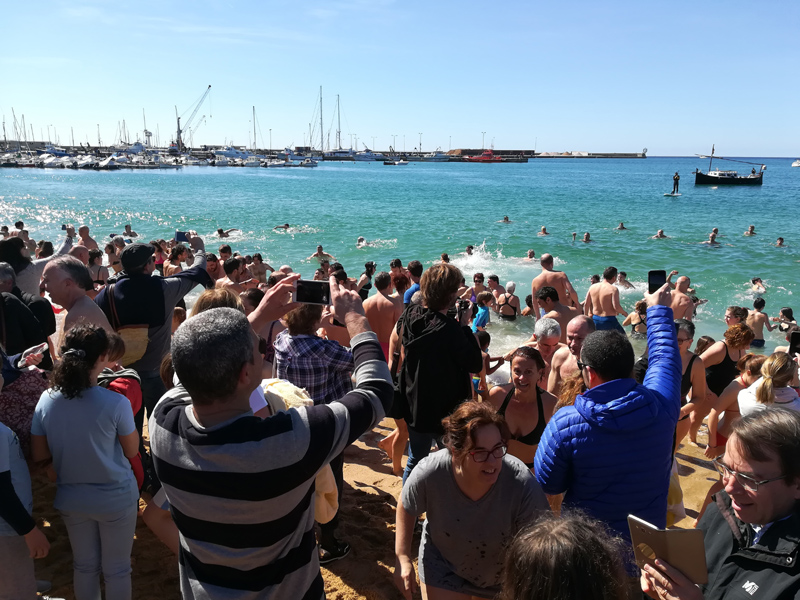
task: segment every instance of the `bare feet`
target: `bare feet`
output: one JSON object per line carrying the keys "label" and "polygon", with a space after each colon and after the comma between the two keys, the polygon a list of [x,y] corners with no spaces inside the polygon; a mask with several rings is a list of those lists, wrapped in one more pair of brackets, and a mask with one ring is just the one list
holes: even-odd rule
{"label": "bare feet", "polygon": [[389,435],[378,442],[379,448],[387,455],[390,460],[392,459],[392,446],[393,442],[392,435]]}

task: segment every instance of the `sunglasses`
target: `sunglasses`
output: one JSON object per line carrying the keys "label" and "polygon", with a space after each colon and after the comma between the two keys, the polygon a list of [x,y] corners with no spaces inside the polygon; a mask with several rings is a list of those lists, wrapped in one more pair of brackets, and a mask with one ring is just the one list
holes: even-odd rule
{"label": "sunglasses", "polygon": [[595,368],[590,365],[586,363],[581,362],[580,360],[576,360],[576,362],[580,372],[584,372],[583,371],[585,367],[590,367]]}

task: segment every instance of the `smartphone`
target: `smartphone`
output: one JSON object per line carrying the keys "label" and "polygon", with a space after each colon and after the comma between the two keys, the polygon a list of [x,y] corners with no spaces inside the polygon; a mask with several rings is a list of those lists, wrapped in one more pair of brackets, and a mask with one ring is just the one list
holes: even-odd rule
{"label": "smartphone", "polygon": [[175,234],[174,238],[175,242],[187,242],[188,244],[187,232],[180,231],[176,231]]}
{"label": "smartphone", "polygon": [[48,346],[47,342],[42,343],[42,344],[32,347],[28,349],[23,352],[23,356],[34,354],[40,354],[47,350]]}
{"label": "smartphone", "polygon": [[796,356],[800,350],[800,330],[796,330],[791,333],[789,349],[789,356]]}
{"label": "smartphone", "polygon": [[666,283],[667,279],[666,272],[665,270],[652,270],[648,272],[648,293],[652,294],[662,287]]}
{"label": "smartphone", "polygon": [[308,304],[330,305],[330,285],[328,281],[305,280],[297,280],[296,287],[293,293],[293,302]]}
{"label": "smartphone", "polygon": [[67,230],[67,226],[64,224],[62,224],[61,229],[62,231],[66,231]]}
{"label": "smartphone", "polygon": [[705,584],[709,581],[705,557],[704,540],[704,535],[701,529],[692,529],[688,530],[676,529],[663,530],[633,515],[628,515],[628,523],[635,557],[638,567],[642,568],[645,564],[652,564],[656,558],[663,560],[686,575],[694,584]]}

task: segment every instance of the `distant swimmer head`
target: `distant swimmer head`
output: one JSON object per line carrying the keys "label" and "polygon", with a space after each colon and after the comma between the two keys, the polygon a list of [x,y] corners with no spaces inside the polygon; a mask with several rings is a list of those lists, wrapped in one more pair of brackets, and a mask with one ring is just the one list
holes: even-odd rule
{"label": "distant swimmer head", "polygon": [[535,258],[535,253],[533,249],[529,249],[527,252],[527,258],[531,259]]}
{"label": "distant swimmer head", "polygon": [[590,234],[589,232],[585,232],[583,237],[583,241],[586,242],[591,241],[590,238]]}
{"label": "distant swimmer head", "polygon": [[471,255],[473,254],[474,246],[472,245],[468,245],[465,250],[467,255]]}
{"label": "distant swimmer head", "polygon": [[504,222],[509,222],[509,218],[508,216],[504,216],[503,221]]}
{"label": "distant swimmer head", "polygon": [[450,261],[449,255],[446,253],[442,253],[441,256],[441,261],[444,263],[449,263]]}

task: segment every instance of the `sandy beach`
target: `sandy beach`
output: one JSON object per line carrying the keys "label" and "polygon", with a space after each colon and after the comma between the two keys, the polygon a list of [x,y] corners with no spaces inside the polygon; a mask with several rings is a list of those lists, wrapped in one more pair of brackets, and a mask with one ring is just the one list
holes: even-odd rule
{"label": "sandy beach", "polygon": [[[378,441],[391,430],[391,421],[385,420],[375,430],[364,435],[345,452],[345,484],[340,531],[340,537],[351,544],[352,550],[349,556],[322,569],[328,600],[401,600],[401,596],[393,585],[392,576],[394,565],[394,518],[396,499],[401,489],[401,479],[391,474],[391,465],[377,445]],[[133,550],[133,599],[138,600],[164,600],[180,598],[177,559],[150,531],[139,518]],[[43,527],[51,544],[50,556],[36,562],[37,578],[52,580],[51,595],[71,600],[75,598],[72,589],[72,556],[65,526],[52,505],[56,485],[37,477],[34,481],[34,516]],[[684,444],[679,448],[678,459],[687,517],[678,523],[677,527],[690,527],[710,485],[716,478],[716,473],[699,448]],[[703,428],[698,439],[705,441]]]}

